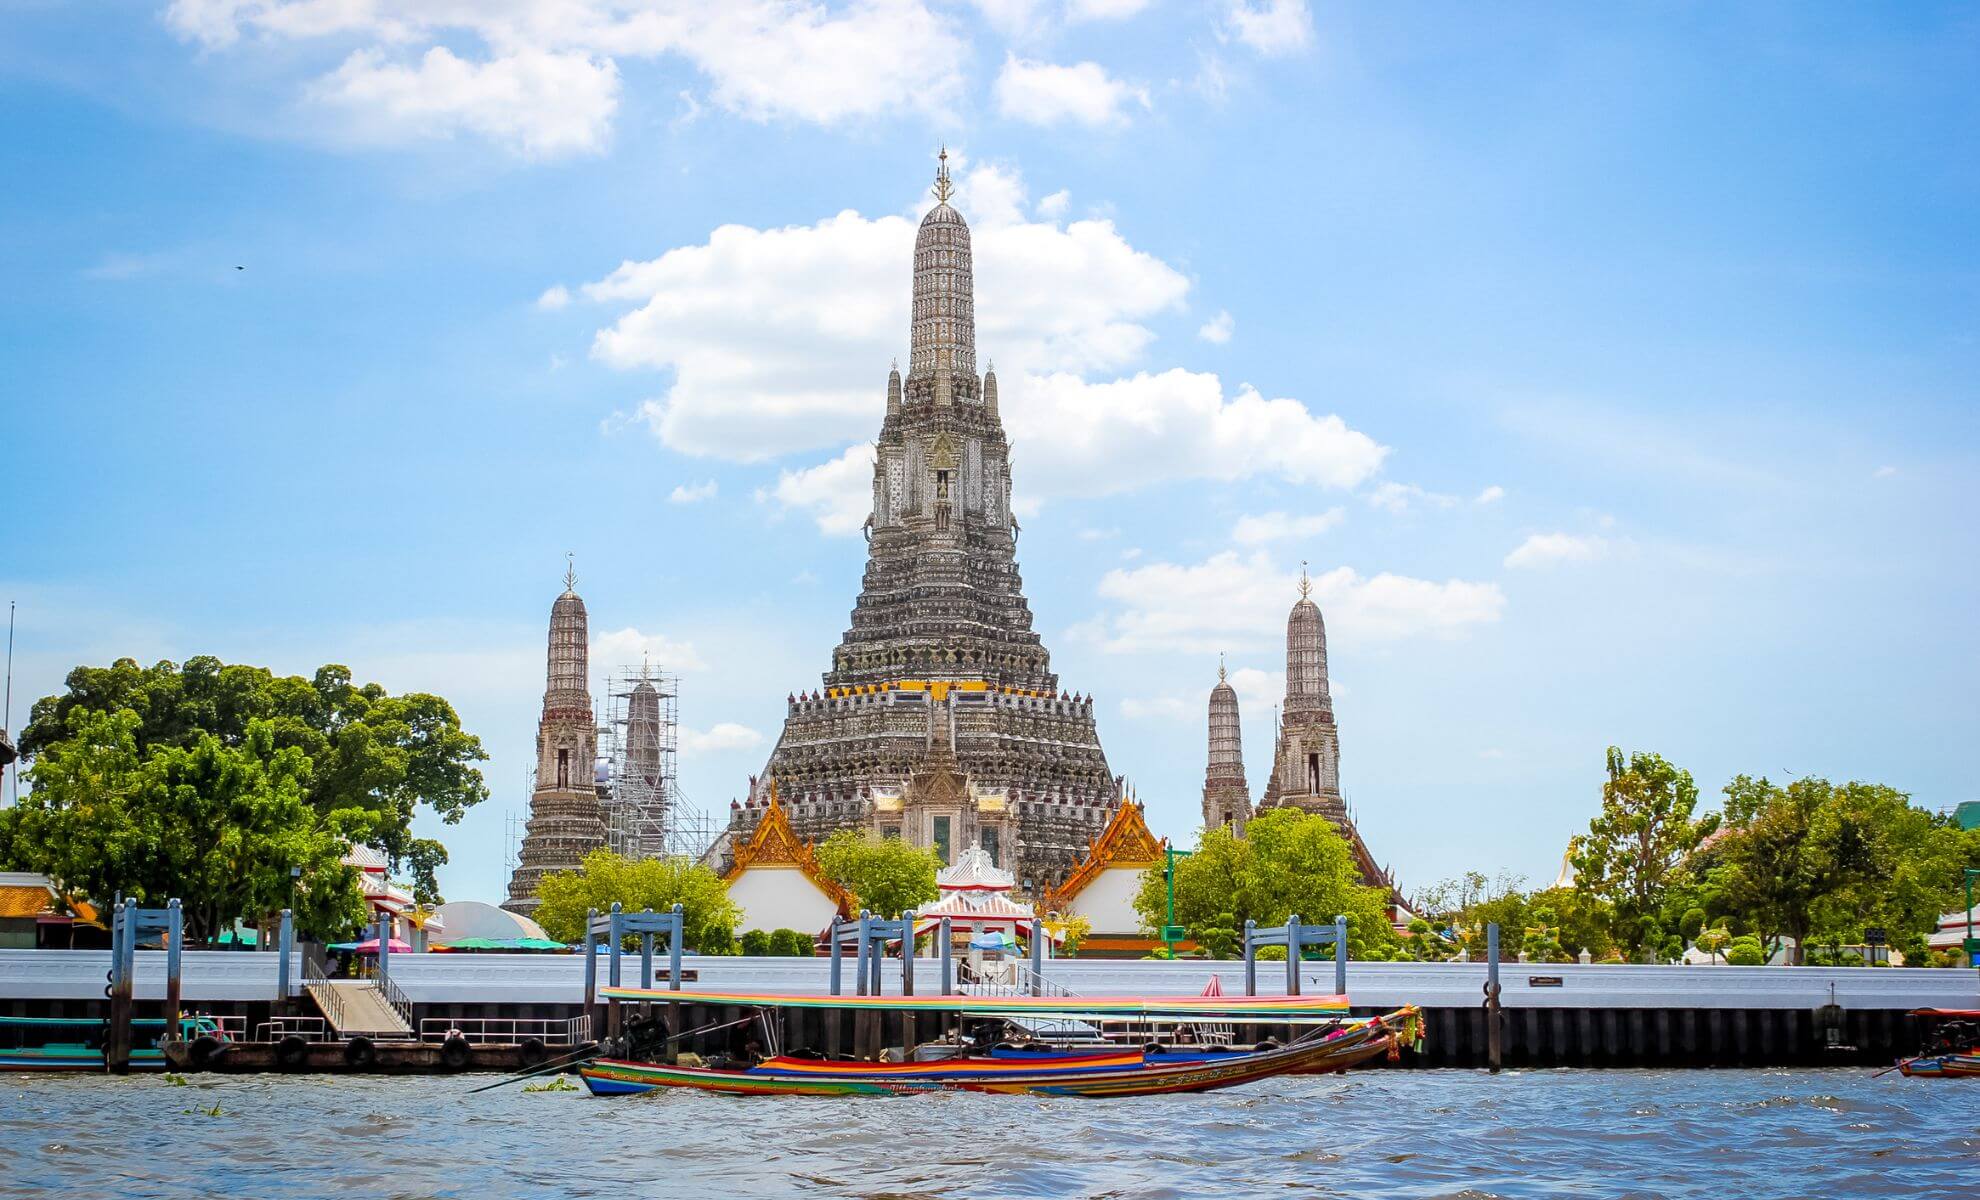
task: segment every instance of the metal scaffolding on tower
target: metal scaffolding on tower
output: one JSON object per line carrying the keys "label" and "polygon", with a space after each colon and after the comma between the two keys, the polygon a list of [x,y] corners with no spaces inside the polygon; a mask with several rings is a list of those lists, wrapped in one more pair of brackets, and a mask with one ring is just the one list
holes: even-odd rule
{"label": "metal scaffolding on tower", "polygon": [[679,679],[676,675],[644,666],[617,670],[608,677],[605,720],[600,730],[601,762],[600,792],[606,818],[608,847],[627,858],[700,857],[716,833],[711,821],[689,803],[679,787],[677,771]]}

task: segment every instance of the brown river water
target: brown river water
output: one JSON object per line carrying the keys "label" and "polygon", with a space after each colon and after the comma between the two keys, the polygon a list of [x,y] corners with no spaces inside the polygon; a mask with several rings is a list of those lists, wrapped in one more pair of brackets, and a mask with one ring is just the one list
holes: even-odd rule
{"label": "brown river water", "polygon": [[1374,1070],[1343,1077],[1281,1079],[1210,1095],[1099,1101],[958,1094],[852,1099],[742,1098],[678,1093],[607,1099],[569,1092],[523,1093],[518,1085],[468,1096],[487,1076],[409,1078],[197,1076],[181,1087],[160,1078],[0,1076],[0,1197],[198,1197],[313,1198],[791,1197],[1688,1197],[1716,1200],[1799,1197],[1980,1197],[1980,1081],[1909,1080],[1857,1070],[1467,1072]]}

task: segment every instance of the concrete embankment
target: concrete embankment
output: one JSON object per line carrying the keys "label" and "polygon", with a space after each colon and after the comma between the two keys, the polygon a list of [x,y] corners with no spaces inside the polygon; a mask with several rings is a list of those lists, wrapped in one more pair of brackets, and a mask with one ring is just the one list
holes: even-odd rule
{"label": "concrete embankment", "polygon": [[[1917,1048],[1913,1008],[1980,1008],[1980,972],[1964,970],[1606,966],[1508,963],[1502,966],[1504,1066],[1745,1066],[1802,1064],[1884,1064]],[[561,1039],[542,1035],[553,1026],[585,1015],[580,956],[392,955],[391,976],[411,1008],[410,1045],[379,1050],[408,1070],[447,1069],[433,1047],[452,1030],[479,1030],[470,1068],[518,1065],[524,1041],[532,1055],[560,1052]],[[1403,1061],[1423,1066],[1479,1066],[1486,1062],[1485,966],[1481,964],[1351,963],[1347,986],[1357,1014],[1414,1004],[1426,1011],[1425,1050]],[[277,1017],[317,1014],[301,983],[300,954],[292,958],[290,996],[279,997],[274,953],[193,952],[185,954],[184,997],[188,1010],[226,1016],[250,1036]],[[103,1012],[107,951],[0,951],[0,1015],[99,1018]],[[1080,996],[1199,994],[1214,975],[1227,995],[1244,991],[1241,963],[1060,960],[1045,966],[1049,983]],[[744,1019],[745,1010],[713,1008],[692,1000],[695,988],[735,993],[814,993],[828,990],[824,959],[686,957],[681,1029]],[[787,1048],[828,1046],[831,1031],[825,1014],[786,1010],[778,1034]],[[163,996],[163,954],[139,954],[135,994],[144,1013]],[[1301,990],[1311,995],[1333,989],[1332,963],[1302,964]],[[312,1046],[303,1069],[344,1069],[342,1053]],[[1284,993],[1284,965],[1259,964],[1259,992]],[[745,1024],[683,1045],[708,1049],[748,1035]],[[936,991],[939,967],[931,958],[916,965],[917,991]],[[900,991],[900,963],[886,963],[884,992]],[[884,1038],[897,1039],[903,1031],[898,1013],[886,1015]],[[934,1019],[923,1014],[914,1032],[932,1037]],[[841,1049],[851,1049],[850,1018],[841,1031]]]}

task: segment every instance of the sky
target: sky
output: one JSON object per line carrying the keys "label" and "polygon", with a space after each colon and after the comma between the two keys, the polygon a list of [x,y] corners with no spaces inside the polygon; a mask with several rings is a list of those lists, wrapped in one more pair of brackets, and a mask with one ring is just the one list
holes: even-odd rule
{"label": "sky", "polygon": [[525,812],[548,613],[570,554],[590,613],[595,675],[646,660],[681,675],[682,788],[697,807],[722,815],[769,755],[789,692],[818,686],[860,585],[863,507],[890,362],[907,351],[911,235],[945,144],[975,240],[979,356],[995,363],[1011,442],[1025,592],[1065,688],[1094,695],[1103,745],[1161,833],[1188,844],[1199,820],[1207,701],[1223,653],[1240,694],[1250,784],[1263,791],[1283,673],[1284,621],[1306,563],[1329,630],[1344,789],[1367,839],[1408,893],[1468,869],[1548,881],[1598,805],[1605,746],[1659,752],[1695,774],[1709,806],[1735,773],[1883,781],[1935,809],[1980,796],[1970,765],[1980,719],[1980,16],[1963,6],[1340,4],[1284,0],[870,0],[849,4],[668,0],[0,0],[0,480],[9,527],[0,594],[18,605],[11,720],[78,664],[213,655],[304,675],[331,661],[390,688],[443,694],[487,745],[491,799],[442,836],[450,897],[501,899],[510,821]]}

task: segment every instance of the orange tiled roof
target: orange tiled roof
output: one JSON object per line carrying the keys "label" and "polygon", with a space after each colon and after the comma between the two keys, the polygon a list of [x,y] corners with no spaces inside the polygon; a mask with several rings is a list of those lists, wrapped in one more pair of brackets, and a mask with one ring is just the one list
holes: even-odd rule
{"label": "orange tiled roof", "polygon": [[777,798],[773,783],[769,799],[769,806],[749,840],[735,850],[732,868],[724,878],[724,883],[733,883],[750,866],[784,865],[797,867],[822,891],[838,905],[841,916],[850,917],[857,909],[857,900],[850,892],[823,873],[810,846],[798,838]]}
{"label": "orange tiled roof", "polygon": [[0,886],[0,918],[19,918],[39,916],[54,912],[54,898],[46,887],[36,886]]}
{"label": "orange tiled roof", "polygon": [[1060,886],[1047,894],[1043,908],[1049,912],[1063,912],[1070,901],[1109,866],[1149,867],[1164,858],[1164,843],[1154,837],[1145,823],[1140,804],[1132,800],[1123,800],[1110,822],[1092,844],[1086,857]]}

